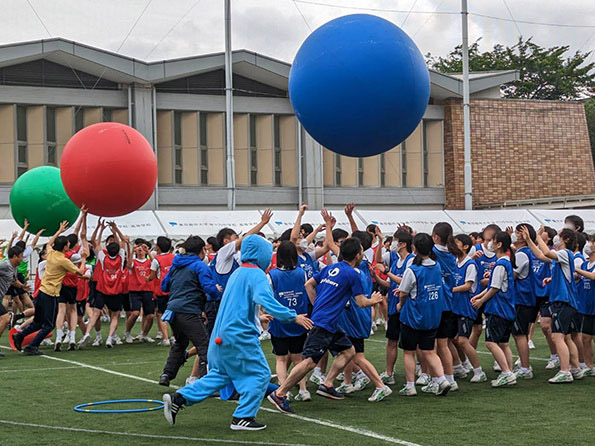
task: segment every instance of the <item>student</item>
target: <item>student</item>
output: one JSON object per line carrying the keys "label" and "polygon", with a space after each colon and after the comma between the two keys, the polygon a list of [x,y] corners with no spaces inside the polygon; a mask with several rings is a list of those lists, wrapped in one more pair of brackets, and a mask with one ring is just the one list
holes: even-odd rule
{"label": "student", "polygon": [[577,292],[574,277],[575,271],[573,257],[573,251],[576,245],[576,233],[567,228],[563,229],[553,239],[554,251],[550,250],[541,237],[537,237],[537,245],[531,240],[528,229],[523,228],[522,232],[524,238],[534,255],[543,261],[551,264],[551,279],[546,279],[550,284],[550,305],[552,316],[552,337],[560,362],[560,371],[548,381],[553,384],[564,383],[569,383],[576,379],[582,379],[585,372],[579,368],[577,348],[569,334],[574,330],[575,317],[577,310]]}
{"label": "student", "polygon": [[43,339],[54,329],[58,306],[58,299],[63,279],[67,272],[75,272],[82,276],[85,270],[85,261],[88,255],[88,250],[85,239],[83,243],[84,248],[81,252],[81,264],[78,268],[68,259],[64,257],[68,247],[67,237],[59,235],[68,227],[68,222],[63,221],[58,230],[47,244],[47,253],[46,268],[35,303],[35,314],[33,322],[21,332],[13,335],[14,346],[20,351],[23,339],[29,334],[38,331],[37,335],[24,350],[27,355],[42,355],[38,348]]}
{"label": "student", "polygon": [[582,233],[584,230],[584,221],[580,216],[574,215],[570,215],[566,217],[565,218],[564,222],[565,224],[565,228],[567,228],[573,231],[578,233]]}
{"label": "student", "polygon": [[150,281],[151,271],[151,259],[146,255],[150,252],[148,246],[144,240],[136,240],[134,248],[134,257],[129,259],[128,263],[129,277],[129,296],[131,313],[126,322],[126,329],[125,336],[128,338],[140,314],[141,307],[143,314],[140,334],[135,338],[139,341],[152,343],[155,341],[148,336],[153,323],[155,312],[155,302],[153,297],[154,284]]}
{"label": "student", "polygon": [[[46,259],[46,252],[45,245],[39,253],[39,258],[36,270],[35,278],[34,283],[34,287],[32,295],[33,301],[37,296],[41,284],[41,280],[45,271]],[[21,313],[13,312],[9,325],[14,328],[20,320],[33,316],[35,311],[34,307],[30,308],[23,309]],[[10,287],[14,287],[12,284]],[[18,249],[22,251],[19,247]],[[18,279],[18,272],[17,277]]]}
{"label": "student", "polygon": [[416,255],[412,263],[405,271],[399,287],[400,300],[396,308],[400,313],[401,330],[400,339],[400,346],[404,352],[404,362],[406,383],[399,393],[404,396],[413,396],[417,395],[414,382],[415,374],[415,354],[417,350],[422,362],[429,368],[433,385],[430,387],[437,396],[446,396],[451,388],[449,381],[445,378],[443,366],[435,350],[436,337],[445,305],[443,274],[440,265],[437,261],[437,256],[432,238],[427,233],[418,233],[413,240],[414,251]]}
{"label": "student", "polygon": [[581,334],[581,328],[583,324],[583,314],[580,310],[582,303],[581,299],[583,295],[578,292],[578,290],[581,285],[581,276],[576,273],[576,268],[581,268],[585,261],[585,258],[583,254],[583,250],[587,241],[587,236],[582,232],[577,232],[576,233],[577,243],[573,255],[573,260],[575,268],[575,275],[574,273],[575,283],[577,288],[577,312],[575,316],[574,329],[571,334],[571,337],[577,348],[579,365],[579,369],[587,370],[584,358],[583,349],[583,344]]}
{"label": "student", "polygon": [[304,360],[294,368],[279,389],[268,396],[269,401],[280,411],[286,413],[293,413],[286,396],[288,391],[296,385],[308,372],[314,368],[327,350],[336,356],[324,383],[318,387],[317,394],[330,399],[340,400],[344,398],[342,394],[335,391],[333,384],[336,377],[355,355],[355,351],[350,341],[338,327],[338,317],[349,299],[353,295],[359,307],[371,306],[379,302],[383,297],[378,293],[374,293],[371,300],[365,298],[360,276],[355,269],[360,264],[363,257],[363,251],[360,241],[354,238],[349,238],[341,243],[340,254],[342,261],[318,273],[306,283],[306,290],[313,305],[311,320],[314,326],[308,334],[302,355]]}
{"label": "student", "polygon": [[[277,268],[268,272],[269,278],[275,299],[283,306],[293,310],[298,314],[306,314],[308,310],[308,298],[305,288],[305,283],[307,279],[305,271],[298,266],[297,249],[293,243],[287,240],[280,243],[277,252]],[[270,322],[268,330],[271,335],[271,341],[276,361],[276,372],[280,385],[285,381],[291,362],[295,366],[302,361],[302,353],[307,331],[303,327],[295,323],[285,325],[274,319]],[[301,401],[310,401],[311,397],[306,387],[306,378],[299,381],[299,392],[295,399]]]}
{"label": "student", "polygon": [[501,372],[497,379],[491,382],[492,387],[499,387],[516,384],[516,377],[512,370],[512,353],[509,346],[509,341],[513,324],[515,319],[515,293],[513,268],[516,267],[514,253],[510,252],[511,244],[510,235],[503,231],[496,233],[490,241],[490,250],[496,253],[497,261],[491,273],[487,287],[471,300],[473,307],[478,310],[485,303],[486,325],[486,346],[500,367]]}
{"label": "student", "polygon": [[477,315],[477,310],[471,305],[471,298],[476,294],[479,282],[479,278],[477,272],[477,264],[468,254],[473,242],[471,238],[464,234],[455,235],[455,242],[460,251],[454,275],[453,302],[453,313],[458,316],[458,332],[457,341],[472,365],[473,369],[473,376],[469,382],[474,383],[487,382],[487,377],[481,366],[477,352],[469,340],[472,333],[473,325]]}
{"label": "student", "polygon": [[[8,260],[0,262],[0,296],[4,296],[7,292],[9,287],[12,286],[23,289],[27,287],[18,281],[17,274],[18,265],[22,262],[23,256],[23,250],[19,247],[13,246],[8,249],[7,254]],[[0,336],[1,336],[9,323],[11,318],[4,305],[0,304]],[[0,352],[0,357],[5,357],[4,353]]]}
{"label": "student", "polygon": [[579,312],[582,316],[582,325],[580,328],[585,366],[585,376],[595,377],[595,368],[593,362],[593,336],[595,336],[595,251],[592,240],[586,244],[584,249],[587,259],[580,268],[577,268],[577,273],[581,275],[581,281],[578,288],[579,300]]}
{"label": "student", "polygon": [[[453,355],[449,346],[449,341],[453,341],[456,337],[458,332],[458,317],[452,312],[453,302],[454,274],[456,267],[456,256],[461,254],[454,240],[452,226],[446,222],[440,222],[435,225],[432,232],[432,238],[434,242],[433,250],[436,256],[436,260],[440,266],[444,285],[442,289],[444,296],[444,309],[440,323],[436,334],[437,352],[443,365],[445,376],[450,385],[450,391],[458,391],[458,385],[454,379],[453,360]],[[422,391],[434,392],[435,383],[430,383],[428,386],[422,387]]]}
{"label": "student", "polygon": [[389,251],[381,255],[377,251],[376,256],[378,263],[382,263],[388,267],[387,274],[389,282],[388,296],[388,324],[386,332],[387,343],[386,348],[386,370],[380,376],[384,383],[390,385],[395,384],[394,371],[395,364],[398,357],[398,345],[400,334],[400,314],[397,310],[397,305],[400,299],[398,289],[404,273],[406,269],[412,262],[415,256],[412,253],[412,248],[413,238],[409,232],[402,230],[397,230],[393,235]]}
{"label": "student", "polygon": [[528,342],[528,338],[530,326],[536,319],[539,309],[536,299],[532,265],[534,256],[524,239],[521,231],[524,226],[529,231],[529,237],[535,242],[537,235],[534,228],[529,224],[520,224],[516,226],[514,236],[516,239],[515,245],[517,249],[515,253],[514,283],[515,293],[515,310],[516,314],[512,330],[512,334],[515,341],[519,357],[520,365],[515,372],[516,379],[533,379],[534,375],[530,362],[530,354]]}
{"label": "student", "polygon": [[[172,243],[170,239],[161,235],[156,242],[156,255],[151,264],[151,272],[148,281],[154,283],[154,293],[157,310],[157,321],[159,330],[162,334],[162,341],[157,345],[169,347],[170,343],[167,325],[165,322],[161,321],[161,317],[166,310],[169,294],[161,290],[161,283],[171,268],[174,257],[174,255],[171,251]],[[212,243],[216,243],[216,241],[211,240]],[[214,238],[211,236],[208,240]]]}
{"label": "student", "polygon": [[302,218],[308,208],[306,205],[302,205],[299,210],[298,214],[290,235],[290,240],[295,243],[298,251],[298,265],[307,273],[308,279],[312,278],[319,270],[318,259],[323,256],[328,252],[328,247],[310,249],[310,246],[318,233],[324,228],[321,224],[315,232],[310,224],[301,224]]}

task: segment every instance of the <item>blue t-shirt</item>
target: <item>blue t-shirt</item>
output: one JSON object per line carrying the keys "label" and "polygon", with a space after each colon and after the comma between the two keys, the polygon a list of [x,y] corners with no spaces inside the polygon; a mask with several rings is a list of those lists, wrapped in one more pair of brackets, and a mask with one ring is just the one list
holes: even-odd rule
{"label": "blue t-shirt", "polygon": [[312,278],[318,271],[319,273],[319,268],[318,261],[314,260],[310,254],[311,253],[306,253],[303,255],[298,255],[298,266],[303,269],[306,273],[308,279]]}
{"label": "blue t-shirt", "polygon": [[[339,317],[338,324],[348,337],[361,339],[369,337],[371,331],[372,319],[371,307],[358,307],[355,295],[350,297],[349,301]],[[366,298],[370,298],[373,291],[373,282],[369,270],[369,263],[364,259],[358,269]]]}
{"label": "blue t-shirt", "polygon": [[313,277],[317,284],[316,291],[317,295],[313,307],[311,319],[314,325],[322,328],[330,332],[335,333],[338,328],[338,319],[346,304],[352,296],[364,295],[364,290],[362,284],[362,280],[358,271],[345,262],[341,262],[327,267]]}
{"label": "blue t-shirt", "polygon": [[[284,306],[294,310],[298,315],[308,313],[308,297],[305,288],[306,274],[302,268],[297,267],[292,270],[273,269],[269,273],[273,289],[273,293],[276,300]],[[294,337],[303,335],[306,331],[303,327],[295,323],[284,324],[274,319],[270,322],[268,332],[275,337]]]}

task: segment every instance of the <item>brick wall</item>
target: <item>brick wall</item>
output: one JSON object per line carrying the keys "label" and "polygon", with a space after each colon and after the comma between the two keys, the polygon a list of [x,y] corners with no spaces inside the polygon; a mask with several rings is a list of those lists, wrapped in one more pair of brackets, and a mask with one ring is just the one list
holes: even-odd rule
{"label": "brick wall", "polygon": [[[474,206],[507,201],[572,195],[595,194],[595,175],[584,109],[581,103],[553,101],[540,101],[501,99],[471,99],[470,108]],[[444,137],[446,205],[448,209],[464,209],[464,180],[463,113],[461,100],[449,99],[445,105]]]}

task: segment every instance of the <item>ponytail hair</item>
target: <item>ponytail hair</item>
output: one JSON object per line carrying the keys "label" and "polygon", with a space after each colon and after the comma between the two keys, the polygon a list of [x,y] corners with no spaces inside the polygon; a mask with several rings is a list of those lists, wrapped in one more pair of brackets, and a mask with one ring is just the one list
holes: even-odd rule
{"label": "ponytail hair", "polygon": [[445,245],[450,253],[455,256],[458,257],[462,255],[461,250],[457,246],[454,239],[453,234],[453,228],[449,223],[445,222],[440,222],[435,225],[433,229],[432,234],[438,237],[443,245]]}
{"label": "ponytail hair", "polygon": [[[471,237],[465,234],[459,234],[454,237],[454,238],[462,243],[463,247],[464,254],[467,255],[473,245],[473,241],[472,241]],[[468,249],[465,251],[464,247],[468,245]]]}
{"label": "ponytail hair", "polygon": [[423,261],[423,256],[429,256],[432,260],[436,260],[437,257],[433,250],[434,244],[432,238],[429,234],[425,233],[418,233],[413,240],[413,244],[416,249],[416,255],[413,261],[414,265],[421,266]]}
{"label": "ponytail hair", "polygon": [[496,232],[496,233],[493,239],[493,243],[501,243],[502,245],[501,250],[510,254],[510,260],[513,268],[516,268],[516,260],[514,251],[510,249],[512,244],[511,238],[509,234],[504,231]]}

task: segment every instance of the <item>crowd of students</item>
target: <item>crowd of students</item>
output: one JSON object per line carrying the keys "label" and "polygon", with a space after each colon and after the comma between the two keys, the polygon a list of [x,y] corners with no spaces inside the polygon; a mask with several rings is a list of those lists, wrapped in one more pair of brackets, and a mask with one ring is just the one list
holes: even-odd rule
{"label": "crowd of students", "polygon": [[[387,238],[376,224],[359,229],[352,215],[355,205],[348,204],[344,211],[351,225],[351,233],[335,227],[336,220],[326,209],[320,212],[325,223],[317,227],[301,222],[307,206],[300,207],[294,226],[273,242],[275,252],[267,273],[273,295],[279,304],[306,318],[283,324],[261,308],[255,324],[265,340],[270,336],[280,388],[268,394],[268,399],[282,412],[294,412],[289,403],[292,390],[296,401],[312,400],[306,385],[307,377],[318,386],[316,394],[338,400],[373,383],[372,403],[390,396],[395,382],[394,368],[401,349],[406,377],[400,395],[417,396],[416,384],[424,392],[442,396],[459,389],[456,379],[469,379],[472,384],[488,381],[477,352],[481,332],[485,330],[485,345],[494,357],[494,370],[501,373],[490,384],[494,387],[510,386],[534,377],[530,357],[533,329],[541,327],[551,354],[545,369],[559,369],[549,383],[567,383],[595,374],[593,363],[593,336],[595,332],[595,239],[586,235],[581,217],[568,216],[562,230],[545,227],[535,229],[529,223],[503,229],[491,223],[481,233],[455,234],[449,222],[436,223],[431,234],[415,232],[414,228],[400,226]],[[88,239],[85,208],[73,232],[65,237],[66,222],[40,251],[33,290],[27,286],[30,257],[41,233],[27,245],[26,227],[8,243],[0,269],[0,292],[5,298],[0,310],[0,336],[7,326],[18,328],[12,340],[19,351],[27,334],[38,333],[23,350],[28,355],[40,355],[39,345],[53,332],[54,351],[104,345],[109,348],[122,343],[156,342],[148,335],[156,321],[160,345],[172,347],[159,383],[167,386],[190,356],[196,356],[188,385],[207,374],[207,349],[228,280],[241,265],[242,240],[248,235],[259,234],[273,214],[266,209],[259,224],[241,236],[228,227],[206,240],[193,235],[175,248],[168,237],[158,237],[154,243],[144,239],[129,240],[114,223],[100,220]],[[365,357],[365,339],[382,327],[386,333],[386,363],[379,369]],[[519,358],[514,362],[509,342],[512,335]],[[100,329],[109,320],[109,329],[104,343]],[[131,332],[136,323],[140,323],[140,334],[133,339]],[[83,336],[76,342],[77,326]]]}

